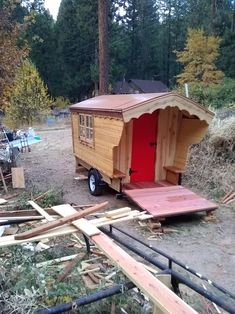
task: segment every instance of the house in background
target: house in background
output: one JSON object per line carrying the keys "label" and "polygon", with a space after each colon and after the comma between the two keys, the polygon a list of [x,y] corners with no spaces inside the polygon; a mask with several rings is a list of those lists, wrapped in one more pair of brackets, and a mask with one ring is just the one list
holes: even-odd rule
{"label": "house in background", "polygon": [[168,92],[169,90],[167,86],[163,83],[161,81],[155,80],[147,80],[131,79],[127,81],[125,80],[116,82],[113,87],[112,92],[112,94],[130,94],[149,93],[157,93]]}

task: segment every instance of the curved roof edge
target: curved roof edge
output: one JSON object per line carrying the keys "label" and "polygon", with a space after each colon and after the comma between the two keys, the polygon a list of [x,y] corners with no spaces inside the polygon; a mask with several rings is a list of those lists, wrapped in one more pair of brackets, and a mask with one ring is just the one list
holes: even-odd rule
{"label": "curved roof edge", "polygon": [[94,97],[73,105],[70,108],[71,111],[78,111],[99,113],[103,115],[117,115],[121,118],[123,118],[124,122],[128,122],[133,118],[137,118],[145,113],[151,113],[156,110],[160,109],[164,109],[167,107],[177,107],[181,110],[188,111],[189,115],[193,115],[197,116],[200,120],[204,121],[208,124],[210,123],[214,115],[213,113],[206,108],[202,106],[198,103],[184,96],[174,92],[167,92],[165,93],[134,94],[110,95],[103,95]]}
{"label": "curved roof edge", "polygon": [[183,110],[187,111],[190,115],[194,115],[198,117],[201,121],[205,121],[208,125],[214,117],[214,113],[210,111],[196,102],[179,94],[171,92],[173,93],[168,93],[159,97],[154,98],[144,102],[142,102],[132,107],[126,108],[128,109],[123,110],[123,120],[126,122],[130,121],[132,118],[136,118],[140,117],[143,113],[151,113],[159,109],[164,109],[167,107],[176,107],[180,109],[178,110]]}

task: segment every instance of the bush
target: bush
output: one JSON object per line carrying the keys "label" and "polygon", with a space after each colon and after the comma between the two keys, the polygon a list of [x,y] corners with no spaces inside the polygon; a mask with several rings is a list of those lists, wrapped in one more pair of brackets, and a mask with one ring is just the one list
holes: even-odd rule
{"label": "bush", "polygon": [[[189,84],[189,93],[190,97],[201,104],[205,105],[207,107],[211,106],[212,107],[216,109],[218,109],[224,107],[235,107],[235,92],[234,94],[235,86],[235,79],[225,78],[219,84],[215,84],[208,86],[206,86],[202,84],[197,83],[191,84]],[[183,88],[181,88],[177,91],[183,93]]]}
{"label": "bush", "polygon": [[65,109],[69,107],[67,106],[70,106],[70,102],[69,99],[66,98],[62,96],[57,96],[59,97],[56,97],[54,102],[53,103],[53,107],[61,109]]}

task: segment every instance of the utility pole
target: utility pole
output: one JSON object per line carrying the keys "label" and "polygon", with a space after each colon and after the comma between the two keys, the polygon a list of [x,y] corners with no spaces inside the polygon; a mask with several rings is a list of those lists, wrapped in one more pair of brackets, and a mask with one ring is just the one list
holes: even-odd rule
{"label": "utility pole", "polygon": [[106,94],[108,93],[108,72],[107,57],[108,55],[107,50],[108,42],[107,44],[108,23],[108,0],[98,0],[98,20],[99,42],[99,95]]}

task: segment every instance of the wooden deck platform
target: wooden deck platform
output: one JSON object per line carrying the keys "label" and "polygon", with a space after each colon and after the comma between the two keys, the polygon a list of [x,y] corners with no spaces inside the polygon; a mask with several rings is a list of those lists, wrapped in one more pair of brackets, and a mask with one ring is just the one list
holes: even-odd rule
{"label": "wooden deck platform", "polygon": [[134,188],[136,184],[124,186],[123,192],[132,200],[137,204],[144,210],[151,214],[157,218],[161,218],[196,212],[203,211],[211,211],[217,208],[217,204],[207,200],[186,188],[179,185],[161,186],[161,183],[157,186],[153,184],[142,184],[146,188]]}

